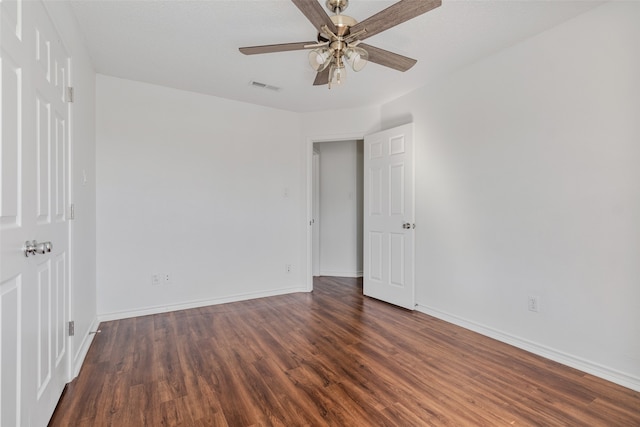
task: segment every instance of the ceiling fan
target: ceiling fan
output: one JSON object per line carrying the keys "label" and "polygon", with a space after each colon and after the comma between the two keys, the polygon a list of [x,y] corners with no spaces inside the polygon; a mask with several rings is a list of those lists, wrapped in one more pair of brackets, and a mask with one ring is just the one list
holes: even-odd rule
{"label": "ceiling fan", "polygon": [[314,26],[318,32],[317,41],[302,42],[245,47],[239,48],[241,53],[248,55],[310,49],[309,58],[310,65],[317,73],[313,85],[337,86],[344,83],[346,75],[345,62],[355,71],[361,70],[369,61],[404,72],[412,67],[417,60],[362,43],[365,39],[427,12],[441,5],[441,0],[402,0],[358,23],[354,18],[341,14],[348,6],[350,0],[326,0],[326,7],[335,14],[329,17],[317,0],[291,0]]}

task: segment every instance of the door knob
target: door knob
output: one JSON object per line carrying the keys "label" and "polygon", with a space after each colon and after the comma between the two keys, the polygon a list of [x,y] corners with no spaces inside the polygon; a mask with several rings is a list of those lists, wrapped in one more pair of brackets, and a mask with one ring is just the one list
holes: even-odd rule
{"label": "door knob", "polygon": [[36,246],[36,253],[41,254],[50,253],[52,250],[52,243],[50,242],[41,242],[43,243],[38,243]]}
{"label": "door knob", "polygon": [[23,247],[23,251],[26,257],[32,255],[50,253],[52,250],[52,242],[43,242],[39,243],[34,240],[30,241],[26,241]]}
{"label": "door knob", "polygon": [[415,228],[415,224],[409,223],[403,223],[402,228],[405,229],[413,229]]}

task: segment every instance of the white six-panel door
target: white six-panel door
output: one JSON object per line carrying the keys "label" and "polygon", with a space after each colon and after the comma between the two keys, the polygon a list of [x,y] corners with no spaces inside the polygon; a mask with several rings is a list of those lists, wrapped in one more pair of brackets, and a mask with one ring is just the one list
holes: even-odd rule
{"label": "white six-panel door", "polygon": [[[38,1],[13,1],[1,0],[0,5],[1,42],[0,47],[1,138],[0,165],[0,377],[1,381],[0,398],[1,409],[0,426],[46,426],[68,378],[68,340],[67,335],[69,271],[68,241],[69,233],[67,214],[69,183],[69,105],[66,101],[69,73],[69,57],[42,3]],[[22,251],[25,241],[52,242],[52,251],[27,257]]]}
{"label": "white six-panel door", "polygon": [[363,294],[409,309],[414,309],[414,234],[414,171],[413,148],[413,125],[409,124],[366,136],[364,142],[364,228],[363,239],[364,253],[363,266],[364,270],[363,285]]}

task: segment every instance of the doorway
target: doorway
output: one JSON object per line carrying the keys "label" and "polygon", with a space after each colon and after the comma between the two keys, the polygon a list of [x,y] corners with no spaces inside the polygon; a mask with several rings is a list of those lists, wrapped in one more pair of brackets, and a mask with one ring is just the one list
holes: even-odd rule
{"label": "doorway", "polygon": [[362,139],[313,142],[312,176],[312,246],[312,276],[361,277],[363,270],[363,173],[364,147]]}

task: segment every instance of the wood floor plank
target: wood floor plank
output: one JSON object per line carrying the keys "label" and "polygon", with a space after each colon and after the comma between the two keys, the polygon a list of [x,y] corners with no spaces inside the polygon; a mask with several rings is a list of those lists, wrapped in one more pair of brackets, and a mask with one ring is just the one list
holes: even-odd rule
{"label": "wood floor plank", "polygon": [[446,426],[640,426],[640,393],[628,389],[423,314],[398,308],[363,296],[360,279],[324,277],[315,280],[313,293],[292,294],[101,323],[102,333],[95,337],[79,376],[67,387],[49,426],[107,426],[118,427],[171,426]]}

